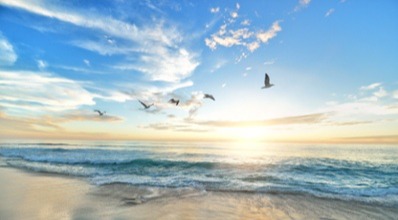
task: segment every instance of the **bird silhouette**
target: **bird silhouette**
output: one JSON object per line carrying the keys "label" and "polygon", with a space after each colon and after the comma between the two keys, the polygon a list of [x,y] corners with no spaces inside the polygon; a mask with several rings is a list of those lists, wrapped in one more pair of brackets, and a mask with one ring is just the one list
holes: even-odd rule
{"label": "bird silhouette", "polygon": [[96,112],[100,115],[98,116],[102,116],[107,113],[105,112],[107,111],[102,111],[95,109],[94,112]]}
{"label": "bird silhouette", "polygon": [[148,109],[155,104],[153,104],[153,103],[149,105],[148,105],[143,102],[139,100],[138,101],[145,107],[143,108]]}
{"label": "bird silhouette", "polygon": [[177,100],[173,98],[169,100],[169,103],[176,104],[176,107],[179,103],[179,101],[177,98]]}
{"label": "bird silhouette", "polygon": [[265,72],[265,76],[264,87],[263,85],[262,89],[269,88],[273,86],[274,86],[274,84],[270,84],[270,78],[268,74],[266,73]]}
{"label": "bird silhouette", "polygon": [[214,102],[215,100],[215,99],[213,95],[208,94],[204,94],[204,98],[208,98],[213,100]]}

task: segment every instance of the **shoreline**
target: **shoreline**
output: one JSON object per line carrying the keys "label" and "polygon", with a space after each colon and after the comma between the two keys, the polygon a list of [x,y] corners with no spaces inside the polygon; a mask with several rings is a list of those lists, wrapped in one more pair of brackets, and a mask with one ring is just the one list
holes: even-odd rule
{"label": "shoreline", "polygon": [[270,219],[394,219],[398,214],[398,210],[392,207],[385,207],[346,201],[318,198],[306,195],[272,194],[203,191],[186,188],[178,189],[133,186],[126,184],[112,184],[97,186],[90,184],[82,178],[55,174],[34,173],[2,165],[0,169],[0,193],[3,198],[0,202],[0,219],[115,219],[131,219],[131,215],[136,219]]}

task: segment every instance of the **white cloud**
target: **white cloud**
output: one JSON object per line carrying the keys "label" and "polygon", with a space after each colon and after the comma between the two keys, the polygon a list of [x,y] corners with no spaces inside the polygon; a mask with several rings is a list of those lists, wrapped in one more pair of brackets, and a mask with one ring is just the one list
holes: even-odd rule
{"label": "white cloud", "polygon": [[267,43],[268,41],[276,36],[278,32],[280,32],[282,29],[279,24],[281,22],[279,21],[275,21],[272,25],[267,31],[263,31],[259,33],[257,33],[256,38],[262,42],[263,43]]}
{"label": "white cloud", "polygon": [[236,9],[240,10],[238,9],[240,9],[240,4],[238,3],[236,3]]}
{"label": "white cloud", "polygon": [[326,17],[327,17],[331,15],[333,12],[334,14],[335,9],[334,11],[334,8],[329,9],[326,13],[325,16]]}
{"label": "white cloud", "polygon": [[311,0],[299,0],[299,4],[296,6],[294,10],[297,11],[301,9],[301,8],[305,8],[306,7],[310,4]]}
{"label": "white cloud", "polygon": [[195,91],[191,93],[191,98],[182,104],[183,105],[180,105],[189,110],[188,111],[189,115],[187,119],[190,120],[191,120],[196,116],[198,111],[202,105],[202,101],[203,99],[204,93],[200,91]]}
{"label": "white cloud", "polygon": [[228,61],[223,59],[222,60],[218,60],[214,66],[210,71],[210,72],[214,72],[221,68],[222,67],[226,64],[228,63]]}
{"label": "white cloud", "polygon": [[251,52],[252,52],[259,48],[260,47],[260,43],[256,41],[252,42],[247,44],[247,49]]}
{"label": "white cloud", "polygon": [[37,64],[39,69],[41,70],[45,69],[48,65],[45,61],[41,60],[37,60]]}
{"label": "white cloud", "polygon": [[57,68],[69,70],[76,72],[89,73],[101,74],[105,74],[107,72],[105,71],[94,70],[90,68],[88,68],[90,69],[77,67],[70,66],[56,65],[52,65],[53,68]]}
{"label": "white cloud", "polygon": [[214,40],[206,38],[205,41],[206,46],[208,46],[211,50],[215,50],[217,45],[217,44]]}
{"label": "white cloud", "polygon": [[[341,102],[331,101],[327,109],[323,109],[323,111],[331,111],[336,113],[336,116],[347,116],[352,119],[359,118],[374,116],[393,115],[398,114],[398,107],[388,99],[389,92],[382,87],[380,87],[381,83],[373,83],[373,84],[366,86],[361,87],[361,89],[370,90],[378,89],[371,94],[363,93],[362,91],[357,94],[351,94],[347,96],[350,100],[345,102]],[[394,92],[392,92],[392,93],[394,97]]]}
{"label": "white cloud", "polygon": [[3,36],[1,32],[0,33],[0,66],[6,66],[13,65],[17,59],[18,57],[15,52],[13,47],[9,41]]}
{"label": "white cloud", "polygon": [[144,51],[137,49],[139,48],[128,46],[121,46],[113,45],[102,42],[94,41],[89,41],[87,40],[85,41],[80,40],[78,41],[69,42],[73,45],[84,49],[98,53],[101,55],[113,55],[118,54],[127,55],[133,53],[139,53]]}
{"label": "white cloud", "polygon": [[393,98],[398,99],[398,90],[397,90],[393,92],[392,95]]}
{"label": "white cloud", "polygon": [[381,86],[381,83],[376,82],[378,83],[373,83],[369,85],[360,87],[360,90],[373,90]]}
{"label": "white cloud", "polygon": [[244,46],[248,51],[252,52],[259,48],[261,43],[267,43],[268,41],[276,36],[278,32],[283,29],[279,26],[280,21],[275,21],[270,28],[266,31],[261,30],[255,33],[247,28],[242,28],[234,30],[227,30],[228,24],[223,24],[216,33],[212,34],[210,37],[205,39],[205,43],[211,50],[215,50],[218,45],[225,47],[239,46]]}
{"label": "white cloud", "polygon": [[272,60],[268,60],[264,62],[264,65],[271,65],[275,64],[276,60],[277,59],[270,59]]}
{"label": "white cloud", "polygon": [[104,18],[96,16],[83,15],[76,13],[74,13],[69,10],[64,9],[60,9],[52,5],[45,1],[11,0],[3,0],[1,4],[11,7],[22,9],[39,15],[55,19],[65,22],[84,27],[89,28],[100,30],[106,33],[114,35],[123,38],[129,39],[142,40],[146,38],[142,35],[146,35],[148,37],[155,37],[157,34],[148,29],[144,30],[140,29],[135,25],[116,20],[109,17],[108,18]]}
{"label": "white cloud", "polygon": [[90,66],[91,65],[89,60],[85,59],[82,61],[87,65],[85,66]]}
{"label": "white cloud", "polygon": [[230,15],[232,18],[237,18],[238,17],[238,13],[236,12],[231,12]]}
{"label": "white cloud", "polygon": [[222,88],[224,88],[228,85],[225,83],[224,83],[222,84]]}
{"label": "white cloud", "polygon": [[3,0],[2,4],[7,6],[19,8],[39,15],[58,20],[78,26],[95,30],[102,32],[113,37],[122,38],[130,42],[130,45],[116,45],[115,41],[109,37],[103,42],[80,41],[72,42],[73,45],[97,52],[103,55],[123,54],[127,56],[138,57],[141,62],[135,66],[135,70],[141,71],[142,73],[147,74],[149,79],[170,82],[177,82],[184,78],[189,76],[192,72],[199,64],[195,59],[191,52],[181,46],[183,37],[174,25],[166,24],[164,20],[151,21],[154,23],[146,23],[141,26],[107,17],[98,16],[91,13],[79,13],[75,12],[70,9],[63,9],[56,6],[45,1],[9,0]]}
{"label": "white cloud", "polygon": [[75,109],[82,105],[94,105],[94,95],[82,87],[80,83],[65,78],[54,76],[48,73],[38,73],[26,71],[0,71],[0,105],[12,105],[17,108],[29,108],[29,110],[38,110],[59,111]]}
{"label": "white cloud", "polygon": [[[156,102],[156,107],[160,109],[160,110],[166,108],[170,107],[169,103],[167,102],[170,96],[175,96],[174,92],[179,89],[193,86],[193,81],[185,81],[178,83],[168,83],[164,85],[158,86],[138,84],[119,84],[117,88],[123,88],[123,94],[127,95],[131,99],[140,99],[151,102]],[[125,97],[118,93],[115,94],[108,91],[104,91],[109,97],[113,97],[112,94],[116,97],[117,96]],[[179,106],[183,105],[181,102]],[[135,90],[131,90],[132,87]]]}
{"label": "white cloud", "polygon": [[137,70],[144,73],[148,76],[150,80],[156,81],[175,82],[179,82],[184,79],[190,76],[194,70],[199,64],[199,62],[195,61],[194,55],[183,49],[179,49],[178,52],[171,52],[170,49],[162,48],[157,48],[158,50],[151,54],[141,56],[140,62],[133,64],[125,64],[115,65],[114,68],[122,70]]}
{"label": "white cloud", "polygon": [[131,97],[121,92],[111,90],[99,89],[94,87],[89,88],[93,91],[89,91],[88,89],[90,85],[86,83],[76,81],[55,75],[51,73],[47,72],[17,71],[10,71],[0,70],[0,106],[6,107],[10,107],[14,109],[23,109],[33,111],[62,111],[76,109],[84,105],[95,105],[95,99],[101,99],[110,101],[123,102],[131,99]]}
{"label": "white cloud", "polygon": [[218,13],[220,9],[219,7],[214,7],[216,8],[211,8],[210,11],[212,13]]}
{"label": "white cloud", "polygon": [[379,90],[373,93],[374,96],[378,98],[381,98],[386,96],[389,94],[384,89],[383,87],[379,87]]}
{"label": "white cloud", "polygon": [[243,21],[242,20],[241,25],[247,26],[250,25],[250,20],[247,19]]}

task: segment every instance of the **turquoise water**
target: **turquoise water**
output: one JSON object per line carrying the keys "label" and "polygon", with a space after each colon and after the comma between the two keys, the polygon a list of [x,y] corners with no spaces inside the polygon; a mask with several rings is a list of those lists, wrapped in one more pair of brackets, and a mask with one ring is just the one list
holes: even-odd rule
{"label": "turquoise water", "polygon": [[81,177],[96,185],[116,183],[128,184],[145,187],[186,188],[193,188],[206,191],[228,191],[244,193],[303,194],[325,198],[357,201],[367,203],[376,203],[380,205],[398,206],[398,146],[372,145],[301,145],[246,143],[185,143],[133,142],[131,143],[110,143],[50,144],[46,143],[26,144],[0,144],[0,153],[3,165],[23,169],[34,172],[42,172]]}

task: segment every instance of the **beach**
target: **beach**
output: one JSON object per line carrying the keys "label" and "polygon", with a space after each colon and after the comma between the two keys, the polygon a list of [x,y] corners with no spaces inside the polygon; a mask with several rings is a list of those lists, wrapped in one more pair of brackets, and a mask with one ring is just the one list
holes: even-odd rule
{"label": "beach", "polygon": [[2,198],[0,202],[0,219],[134,219],[326,219],[397,219],[398,213],[397,208],[371,205],[356,202],[317,198],[312,196],[302,195],[281,195],[227,192],[204,192],[191,189],[179,190],[175,189],[155,188],[150,189],[122,184],[114,184],[99,186],[94,186],[79,178],[40,173],[30,173],[20,170],[2,166],[0,170],[0,194]]}

